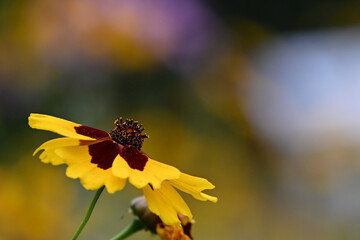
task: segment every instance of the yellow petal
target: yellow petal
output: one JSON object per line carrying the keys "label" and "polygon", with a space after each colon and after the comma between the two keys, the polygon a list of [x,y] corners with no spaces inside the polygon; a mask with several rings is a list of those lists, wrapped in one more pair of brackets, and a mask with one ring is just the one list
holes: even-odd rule
{"label": "yellow petal", "polygon": [[48,149],[41,153],[39,157],[42,162],[45,163],[50,163],[54,165],[56,165],[65,164],[64,159],[60,158],[59,156],[55,154],[54,149]]}
{"label": "yellow petal", "polygon": [[113,175],[111,168],[105,170],[100,168],[95,164],[91,163],[91,157],[88,150],[88,145],[83,145],[79,146],[74,146],[58,148],[54,152],[61,157],[68,166],[66,170],[66,175],[71,178],[79,178],[81,183],[86,189],[90,190],[94,190],[99,188],[104,185],[105,185],[109,193],[113,193],[120,190],[124,187],[126,183],[126,179],[117,177]]}
{"label": "yellow petal", "polygon": [[93,140],[93,138],[83,135],[77,133],[74,127],[78,127],[82,126],[82,125],[69,121],[48,115],[31,113],[28,119],[29,121],[29,125],[31,128],[51,131],[59,134],[65,136],[78,139],[87,140]]}
{"label": "yellow petal", "polygon": [[129,168],[130,170],[129,182],[133,185],[138,188],[142,188],[146,186],[146,185],[150,183],[154,189],[160,188],[161,184],[164,180],[173,179],[177,179],[180,175],[180,171],[176,168],[169,165],[158,162],[149,158],[145,166],[143,171],[135,169]]}
{"label": "yellow petal", "polygon": [[61,158],[65,160],[64,161],[68,166],[67,170],[66,171],[66,175],[71,178],[78,178],[82,177],[86,173],[97,167],[97,165],[91,163],[91,157],[88,150],[88,146],[86,145],[83,145],[79,146],[73,146],[56,148],[54,151],[56,155],[57,155]]}
{"label": "yellow petal", "polygon": [[177,211],[176,210],[173,206],[171,202],[167,202],[159,192],[160,191],[155,189],[153,190],[151,189],[149,185],[148,185],[142,189],[145,197],[148,204],[149,209],[154,213],[159,216],[164,223],[170,225],[177,225],[181,224],[181,223],[177,215]]}
{"label": "yellow petal", "polygon": [[128,178],[130,173],[130,169],[128,165],[124,159],[119,155],[118,154],[114,160],[112,167],[112,171],[114,175],[120,178]]}
{"label": "yellow petal", "polygon": [[[108,193],[110,193],[111,194],[116,192],[122,190],[126,183],[126,179],[122,178],[115,177],[111,172],[110,174],[109,172],[108,177],[105,182],[105,186],[106,186]],[[109,171],[110,173],[110,170],[106,170]]]}
{"label": "yellow petal", "polygon": [[56,148],[68,146],[73,146],[80,145],[80,143],[79,139],[76,139],[65,137],[61,138],[58,138],[50,140],[46,142],[41,145],[34,151],[33,155],[36,155],[37,152],[44,149],[44,150],[54,148]]}
{"label": "yellow petal", "polygon": [[208,200],[213,202],[217,202],[218,198],[214,197],[201,192],[204,190],[209,189],[214,189],[212,188],[216,187],[207,180],[203,178],[197,177],[192,176],[187,174],[181,173],[179,177],[180,178],[170,180],[170,183],[175,187],[182,191],[190,194],[195,198],[199,200],[205,201]]}
{"label": "yellow petal", "polygon": [[191,220],[193,216],[188,206],[176,190],[170,185],[168,181],[164,181],[162,184],[160,189],[158,190],[162,197],[162,198],[166,200],[166,202],[171,203],[176,210],[178,214],[181,214],[188,217]]}
{"label": "yellow petal", "polygon": [[208,200],[215,203],[218,201],[218,198],[213,196],[211,196],[207,194],[201,192],[200,195],[201,199],[199,198],[196,199],[201,200],[205,201]]}
{"label": "yellow petal", "polygon": [[63,138],[59,138],[51,140],[48,141],[44,143],[39,147],[35,150],[34,155],[40,150],[44,150],[44,152],[40,154],[39,158],[40,158],[43,163],[51,163],[54,165],[59,165],[64,163],[64,159],[60,157],[55,153],[55,149],[60,147],[69,146],[75,146],[80,144],[80,142],[78,139],[74,139],[65,137]]}
{"label": "yellow petal", "polygon": [[66,170],[66,176],[74,179],[83,177],[86,173],[90,171],[94,168],[96,168],[98,167],[94,164],[93,164],[87,160],[82,160],[84,161],[77,161],[69,162],[68,160],[68,166]]}
{"label": "yellow petal", "polygon": [[80,179],[81,184],[83,185],[85,189],[90,190],[95,190],[103,186],[105,183],[109,173],[111,174],[111,172],[109,171],[98,168],[95,164],[92,165],[96,166],[89,171],[84,174],[83,175]]}
{"label": "yellow petal", "polygon": [[124,187],[126,183],[126,179],[119,178],[114,176],[112,173],[111,169],[104,170],[100,168],[96,167],[95,167],[88,171],[80,177],[80,181],[81,183],[84,187],[85,188],[89,190],[95,190],[99,188],[104,185],[106,186],[108,192],[112,194],[113,193],[120,190]]}
{"label": "yellow petal", "polygon": [[[91,161],[91,157],[88,150],[88,145],[81,145],[79,146],[73,146],[56,148],[55,151],[56,154],[62,158],[66,160],[64,161],[69,164],[73,163],[80,162],[87,160],[90,165]],[[95,164],[92,165],[96,166]]]}

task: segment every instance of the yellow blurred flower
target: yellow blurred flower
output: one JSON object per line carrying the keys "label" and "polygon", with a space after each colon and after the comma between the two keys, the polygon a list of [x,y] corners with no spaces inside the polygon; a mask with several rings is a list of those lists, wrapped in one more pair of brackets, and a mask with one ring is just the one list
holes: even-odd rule
{"label": "yellow blurred flower", "polygon": [[73,193],[66,182],[57,173],[39,165],[32,164],[28,159],[24,158],[11,167],[3,165],[0,169],[0,180],[1,184],[0,193],[0,239],[21,239],[25,240],[38,239],[61,239],[69,233],[72,221],[68,219],[71,213],[69,210],[69,204],[73,199]]}
{"label": "yellow blurred flower", "polygon": [[193,239],[191,235],[191,229],[193,222],[194,221],[188,221],[188,219],[184,216],[180,215],[178,216],[181,221],[181,226],[177,225],[167,225],[163,223],[158,223],[157,226],[156,230],[161,240],[191,240]]}
{"label": "yellow blurred flower", "polygon": [[217,198],[203,193],[204,189],[213,189],[214,185],[205,179],[188,175],[181,172],[176,168],[153,160],[141,151],[142,144],[147,135],[142,133],[144,129],[138,123],[131,120],[121,121],[115,121],[116,127],[110,133],[55,117],[41,114],[31,114],[29,118],[29,125],[33,128],[51,131],[66,136],[45,142],[34,153],[44,150],[40,155],[41,162],[57,165],[64,164],[68,165],[66,175],[71,178],[79,178],[83,186],[90,191],[105,186],[110,194],[120,190],[125,186],[127,177],[131,184],[138,188],[142,189],[150,210],[159,216],[166,225],[180,225],[179,213],[192,219],[192,214],[188,206],[173,187],[192,195],[197,200],[217,202]]}

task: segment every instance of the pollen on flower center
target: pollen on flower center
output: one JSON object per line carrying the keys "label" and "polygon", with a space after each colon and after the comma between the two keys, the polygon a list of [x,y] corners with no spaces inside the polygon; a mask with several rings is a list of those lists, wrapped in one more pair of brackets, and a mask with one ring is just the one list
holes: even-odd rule
{"label": "pollen on flower center", "polygon": [[143,134],[142,131],[145,130],[137,121],[133,121],[132,119],[126,119],[125,121],[120,117],[119,119],[115,120],[114,124],[117,126],[112,130],[109,133],[112,139],[113,140],[118,143],[125,146],[125,145],[129,145],[133,146],[139,150],[141,150],[142,145],[144,141],[144,139],[150,137],[146,134]]}

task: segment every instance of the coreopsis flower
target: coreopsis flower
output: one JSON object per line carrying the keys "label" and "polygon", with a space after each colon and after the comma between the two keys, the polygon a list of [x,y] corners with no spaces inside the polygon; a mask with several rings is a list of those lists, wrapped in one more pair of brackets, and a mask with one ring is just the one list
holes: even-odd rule
{"label": "coreopsis flower", "polygon": [[104,131],[48,115],[31,113],[29,117],[29,126],[36,129],[51,131],[64,136],[45,142],[35,150],[34,155],[43,149],[39,157],[42,162],[56,165],[67,164],[66,175],[71,178],[79,178],[83,187],[89,190],[96,190],[104,185],[109,193],[113,193],[122,189],[126,183],[126,179],[137,188],[142,189],[150,210],[161,218],[166,225],[180,225],[178,213],[192,219],[192,214],[189,208],[174,187],[191,195],[198,200],[217,202],[217,198],[206,194],[201,191],[208,189],[213,189],[214,185],[205,179],[189,175],[181,172],[175,167],[155,161],[145,154],[141,149],[144,139],[148,137],[143,131],[142,125],[132,120],[123,121],[122,118],[115,121],[116,127],[108,133]]}

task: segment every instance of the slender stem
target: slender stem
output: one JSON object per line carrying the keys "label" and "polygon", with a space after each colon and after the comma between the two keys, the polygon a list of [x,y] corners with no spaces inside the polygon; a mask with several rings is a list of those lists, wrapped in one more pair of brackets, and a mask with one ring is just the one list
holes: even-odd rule
{"label": "slender stem", "polygon": [[145,227],[139,220],[135,219],[125,228],[125,229],[118,234],[109,240],[121,240],[126,238],[136,232],[140,230],[145,228]]}
{"label": "slender stem", "polygon": [[83,229],[88,221],[96,204],[96,203],[102,192],[104,188],[104,186],[97,190],[97,191],[87,211],[86,215],[78,229],[74,235],[73,234],[72,240],[76,240]]}

